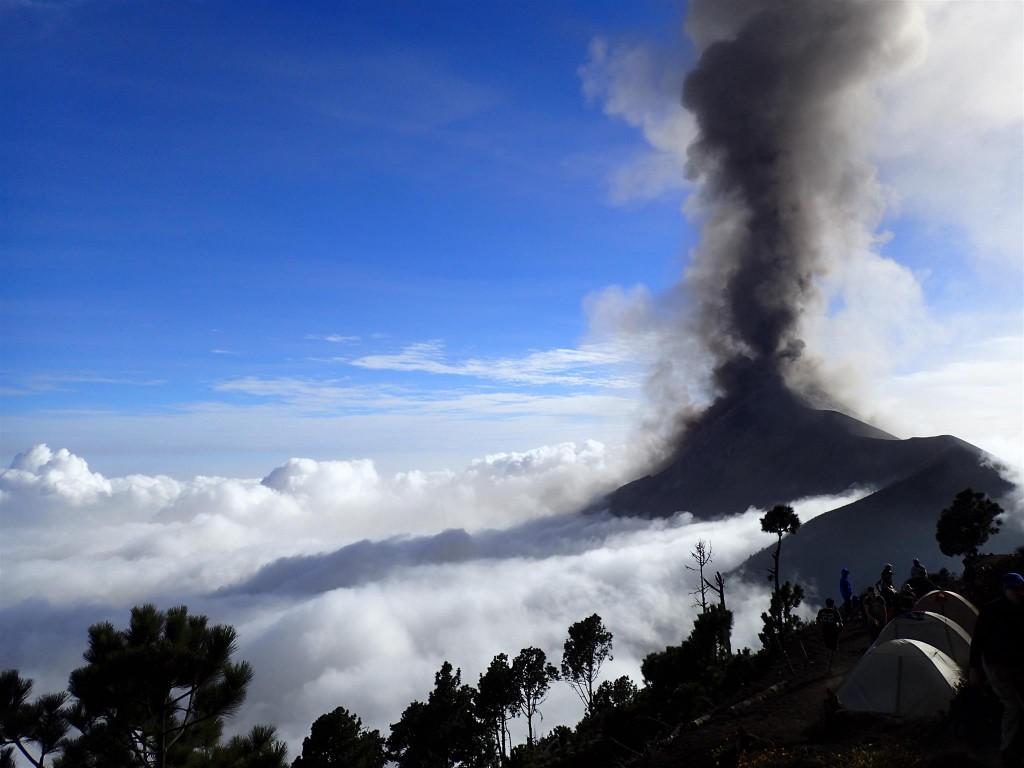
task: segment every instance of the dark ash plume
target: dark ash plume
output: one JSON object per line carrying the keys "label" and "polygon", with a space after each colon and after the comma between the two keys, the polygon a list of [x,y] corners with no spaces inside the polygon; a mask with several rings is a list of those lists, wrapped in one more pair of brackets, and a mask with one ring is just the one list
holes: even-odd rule
{"label": "dark ash plume", "polygon": [[[915,50],[907,34],[912,10],[902,2],[867,0],[693,0],[687,30],[703,49],[698,64],[685,79],[682,102],[697,117],[698,137],[689,148],[689,175],[703,181],[698,203],[706,224],[686,281],[699,300],[698,331],[715,359],[714,383],[723,397],[738,396],[755,384],[793,379],[802,353],[801,319],[809,307],[822,300],[815,282],[872,230],[878,207],[873,169],[858,159],[866,115],[871,105],[869,85]],[[801,360],[800,375],[820,388],[809,361]]]}

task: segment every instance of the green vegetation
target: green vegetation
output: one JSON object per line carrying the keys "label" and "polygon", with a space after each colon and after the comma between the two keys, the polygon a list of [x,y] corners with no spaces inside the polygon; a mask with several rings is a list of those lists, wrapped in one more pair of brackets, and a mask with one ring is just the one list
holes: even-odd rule
{"label": "green vegetation", "polygon": [[181,765],[190,768],[285,768],[285,745],[277,741],[272,726],[257,726],[247,736],[234,738],[224,746],[220,742],[225,719],[234,714],[242,703],[254,673],[247,663],[230,660],[236,649],[235,629],[222,625],[210,627],[205,616],[190,616],[184,605],[162,612],[148,604],[132,609],[129,627],[120,631],[107,621],[89,627],[86,665],[72,672],[67,692],[46,695],[29,702],[32,681],[22,679],[15,669],[0,674],[0,742],[9,761],[14,748],[35,767],[43,768],[51,758],[54,768],[170,768]]}
{"label": "green vegetation", "polygon": [[613,636],[604,626],[600,615],[594,614],[570,626],[569,635],[564,645],[561,667],[562,679],[568,682],[579,695],[585,706],[588,715],[593,712],[595,693],[595,686],[603,661],[613,659],[611,653]]}
{"label": "green vegetation", "polygon": [[[612,659],[613,636],[598,613],[569,625],[559,670],[539,647],[524,647],[513,659],[499,652],[474,686],[463,683],[461,670],[444,661],[424,702],[412,701],[386,737],[365,727],[358,716],[341,706],[315,720],[291,768],[381,768],[390,761],[401,768],[597,768],[632,762],[683,724],[749,697],[748,687],[767,671],[780,672],[779,657],[802,624],[794,612],[803,599],[803,588],[779,578],[783,535],[797,533],[801,523],[792,508],[778,504],[761,519],[762,530],[777,537],[768,578],[774,587],[761,634],[762,650],[732,653],[733,613],[726,608],[726,583],[720,572],[706,579],[712,560],[711,544],[700,540],[694,552],[698,614],[682,642],[647,655],[641,664],[642,686],[625,676],[601,681],[602,662]],[[231,626],[209,626],[206,616],[192,616],[184,605],[162,612],[150,604],[132,609],[128,626],[121,630],[106,622],[89,627],[85,664],[71,674],[67,691],[32,697],[33,683],[12,669],[0,673],[0,768],[14,768],[14,755],[38,768],[286,768],[286,749],[271,726],[256,726],[248,733],[222,741],[225,724],[243,702],[254,673],[246,662],[234,660],[238,637]],[[825,753],[809,748],[762,748],[747,752],[735,744],[722,746],[721,764],[747,768],[798,768],[841,763],[852,768],[920,765],[911,753],[888,747],[865,746]],[[946,553],[973,553],[998,527],[999,506],[968,488],[940,516],[936,536]],[[583,716],[575,727],[559,725],[543,736],[534,732],[542,704],[557,681],[570,685],[583,703]],[[509,733],[510,721],[525,718],[528,740],[513,746]]]}
{"label": "green vegetation", "polygon": [[292,764],[292,768],[383,768],[386,761],[385,742],[378,731],[364,729],[360,718],[341,706],[331,712],[320,716],[312,725],[310,735],[303,740],[301,753]]}
{"label": "green vegetation", "polygon": [[765,649],[772,653],[779,653],[787,657],[787,643],[793,632],[801,626],[802,622],[794,612],[803,600],[804,594],[803,588],[798,584],[791,584],[788,580],[780,585],[780,562],[783,534],[794,534],[799,530],[801,522],[792,507],[785,505],[776,505],[760,519],[762,531],[777,535],[777,541],[773,556],[773,568],[769,569],[768,580],[774,584],[768,612],[762,613],[763,629],[759,636]]}
{"label": "green vegetation", "polygon": [[992,536],[997,534],[1000,528],[1000,522],[997,518],[1003,513],[1002,508],[983,493],[967,488],[957,494],[950,506],[942,511],[937,523],[935,537],[942,553],[948,556],[966,555],[969,560],[977,557],[979,548]]}

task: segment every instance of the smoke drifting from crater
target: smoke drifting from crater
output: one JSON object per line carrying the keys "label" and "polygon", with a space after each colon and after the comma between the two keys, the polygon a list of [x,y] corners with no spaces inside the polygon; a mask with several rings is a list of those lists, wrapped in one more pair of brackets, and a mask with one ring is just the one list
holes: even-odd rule
{"label": "smoke drifting from crater", "polygon": [[911,5],[895,2],[696,0],[691,5],[686,29],[701,49],[700,60],[684,80],[683,105],[695,115],[698,133],[688,150],[688,176],[701,184],[696,200],[703,223],[702,239],[686,275],[686,288],[697,297],[696,329],[714,359],[714,385],[723,397],[737,396],[765,378],[820,392],[826,389],[811,360],[802,355],[801,320],[810,307],[823,308],[826,301],[817,282],[836,264],[868,246],[882,209],[874,168],[863,161],[861,150],[874,107],[870,86],[919,52],[916,15]]}

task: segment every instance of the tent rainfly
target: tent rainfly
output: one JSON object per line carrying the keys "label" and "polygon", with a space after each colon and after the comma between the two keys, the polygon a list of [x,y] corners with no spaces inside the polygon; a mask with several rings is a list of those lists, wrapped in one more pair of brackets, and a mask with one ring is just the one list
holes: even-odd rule
{"label": "tent rainfly", "polygon": [[853,711],[873,712],[904,716],[932,716],[948,708],[955,694],[955,687],[960,679],[960,673],[955,662],[945,653],[919,640],[907,639],[896,639],[873,645],[847,675],[836,694],[841,707]]}
{"label": "tent rainfly", "polygon": [[939,614],[954,621],[962,627],[969,637],[973,637],[974,629],[978,614],[977,608],[965,598],[957,593],[948,591],[934,590],[922,596],[913,607],[913,611],[926,611]]}
{"label": "tent rainfly", "polygon": [[926,611],[913,611],[897,616],[884,627],[875,644],[901,638],[919,640],[940,650],[955,661],[962,673],[969,667],[971,638],[956,622],[944,616]]}

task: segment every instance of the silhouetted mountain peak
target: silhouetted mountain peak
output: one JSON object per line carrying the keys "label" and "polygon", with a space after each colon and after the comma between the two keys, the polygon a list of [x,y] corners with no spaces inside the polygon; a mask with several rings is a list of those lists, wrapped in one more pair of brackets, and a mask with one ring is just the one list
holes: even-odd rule
{"label": "silhouetted mountain peak", "polygon": [[933,462],[938,455],[954,446],[976,464],[983,452],[964,442],[949,436],[903,440],[839,411],[816,408],[786,387],[777,376],[750,377],[730,394],[717,400],[686,430],[678,450],[660,470],[621,487],[594,506],[624,516],[660,517],[687,510],[699,518],[716,518],[741,512],[752,506],[765,507],[810,496],[843,493],[855,487],[879,488],[908,476]]}

